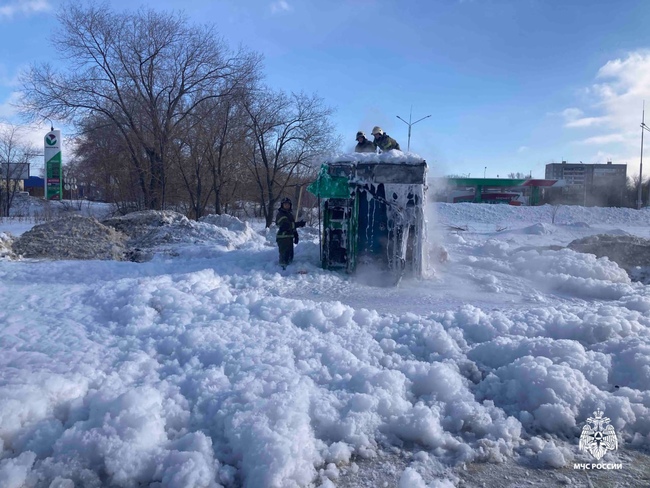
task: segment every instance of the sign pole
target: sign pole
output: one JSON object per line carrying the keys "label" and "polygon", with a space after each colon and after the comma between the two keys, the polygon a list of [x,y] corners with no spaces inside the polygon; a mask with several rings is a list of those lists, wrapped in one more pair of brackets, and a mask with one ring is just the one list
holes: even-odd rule
{"label": "sign pole", "polygon": [[44,142],[44,155],[46,179],[45,184],[45,200],[62,200],[63,196],[62,187],[62,165],[61,142],[61,135],[60,130],[53,130],[53,129],[45,135]]}

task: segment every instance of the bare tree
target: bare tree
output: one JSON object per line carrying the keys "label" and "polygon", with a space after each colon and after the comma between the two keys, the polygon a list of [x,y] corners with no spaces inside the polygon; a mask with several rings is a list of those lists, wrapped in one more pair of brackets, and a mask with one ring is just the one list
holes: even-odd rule
{"label": "bare tree", "polygon": [[224,203],[228,203],[228,193],[234,191],[241,178],[238,158],[241,152],[241,146],[245,141],[244,113],[236,98],[224,97],[206,103],[194,114],[186,120],[187,130],[179,141],[175,158],[178,164],[179,173],[190,200],[193,217],[199,218],[205,211],[210,201],[213,202],[214,213],[222,214]]}
{"label": "bare tree", "polygon": [[333,110],[324,106],[322,100],[316,96],[309,96],[303,93],[287,95],[283,92],[265,89],[257,93],[244,103],[248,118],[249,137],[251,144],[247,160],[248,166],[258,191],[258,196],[267,228],[271,225],[275,206],[279,198],[299,168],[312,164],[317,157],[332,150],[338,143],[329,120]]}
{"label": "bare tree", "polygon": [[[625,194],[625,206],[636,209],[638,197],[639,175],[628,176]],[[642,194],[642,201],[647,206],[650,199],[650,178],[645,178],[642,182],[641,186]]]}
{"label": "bare tree", "polygon": [[31,157],[35,154],[35,150],[31,144],[24,142],[21,138],[20,128],[11,124],[0,124],[0,210],[3,216],[9,217],[16,193],[21,189],[21,182],[29,173],[29,162]]}
{"label": "bare tree", "polygon": [[551,208],[551,218],[552,224],[555,224],[556,217],[558,212],[562,206],[561,204],[553,204]]}
{"label": "bare tree", "polygon": [[152,209],[164,208],[168,174],[170,148],[183,121],[207,100],[229,95],[231,91],[251,82],[258,74],[259,56],[242,50],[232,53],[210,27],[189,26],[186,18],[178,14],[161,13],[151,10],[140,10],[136,13],[113,13],[106,4],[99,6],[70,4],[59,9],[56,46],[67,61],[67,71],[59,72],[47,64],[32,67],[22,78],[24,112],[35,117],[46,117],[75,122],[89,114],[100,114],[112,123],[128,151],[146,207]]}
{"label": "bare tree", "polygon": [[511,172],[509,173],[508,174],[508,178],[511,179],[530,179],[532,175],[519,172]]}
{"label": "bare tree", "polygon": [[75,139],[75,156],[71,164],[74,165],[75,174],[83,187],[87,197],[114,203],[121,213],[136,210],[143,210],[145,206],[143,195],[140,190],[145,182],[141,179],[142,175],[135,166],[131,165],[131,153],[122,135],[115,131],[111,121],[100,113],[86,117],[80,124],[81,132]]}

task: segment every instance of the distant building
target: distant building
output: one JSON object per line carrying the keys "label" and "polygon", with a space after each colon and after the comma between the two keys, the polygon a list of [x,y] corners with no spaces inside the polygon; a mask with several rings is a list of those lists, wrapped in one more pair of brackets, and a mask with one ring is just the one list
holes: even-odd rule
{"label": "distant building", "polygon": [[624,206],[627,181],[627,164],[593,164],[571,163],[565,162],[546,164],[545,178],[560,180],[563,186],[551,189],[549,197],[550,203],[557,203],[590,206]]}
{"label": "distant building", "polygon": [[545,199],[546,193],[558,180],[533,179],[528,177],[516,179],[508,178],[480,178],[458,177],[446,177],[444,178],[430,178],[429,183],[432,189],[431,196],[432,201],[440,201],[450,203],[461,203],[465,202],[499,204],[522,205],[540,205]]}
{"label": "distant building", "polygon": [[40,197],[44,197],[44,179],[39,177],[31,176],[24,181],[24,190],[29,192],[30,196]]}

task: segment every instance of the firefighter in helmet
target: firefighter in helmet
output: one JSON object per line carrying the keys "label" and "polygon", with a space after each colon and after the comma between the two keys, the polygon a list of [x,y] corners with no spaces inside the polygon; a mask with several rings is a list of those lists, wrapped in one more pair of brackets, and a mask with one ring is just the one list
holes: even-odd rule
{"label": "firefighter in helmet", "polygon": [[306,222],[303,220],[296,222],[292,210],[292,203],[290,199],[285,197],[282,200],[276,216],[275,222],[278,228],[276,239],[279,251],[279,263],[283,269],[293,261],[294,253],[294,244],[298,244],[299,240],[299,236],[296,229],[305,226]]}

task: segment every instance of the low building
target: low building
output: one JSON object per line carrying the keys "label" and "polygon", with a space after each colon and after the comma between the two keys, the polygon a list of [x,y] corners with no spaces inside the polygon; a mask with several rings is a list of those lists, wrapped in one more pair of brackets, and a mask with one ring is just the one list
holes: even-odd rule
{"label": "low building", "polygon": [[44,179],[39,177],[34,176],[30,176],[30,177],[24,180],[24,191],[29,192],[30,196],[39,197],[44,197]]}
{"label": "low building", "polygon": [[529,178],[520,179],[500,178],[440,178],[432,180],[432,185],[437,196],[437,200],[452,203],[460,203],[465,202],[518,205],[539,205],[544,199],[546,191],[558,181],[556,180],[535,179]]}

